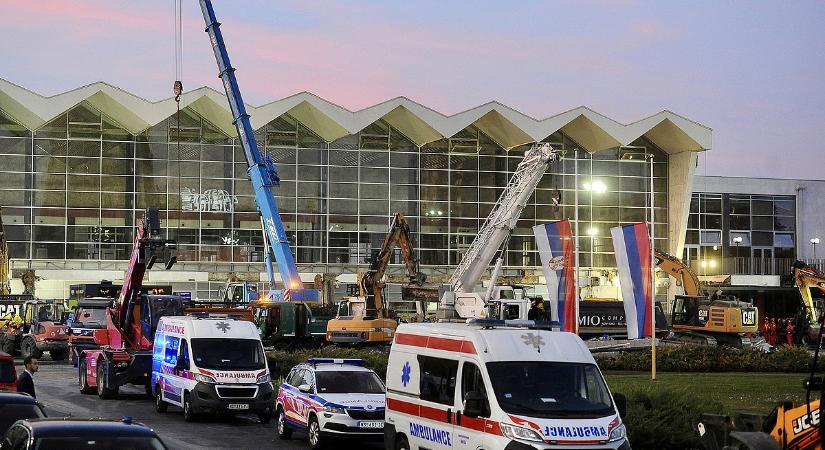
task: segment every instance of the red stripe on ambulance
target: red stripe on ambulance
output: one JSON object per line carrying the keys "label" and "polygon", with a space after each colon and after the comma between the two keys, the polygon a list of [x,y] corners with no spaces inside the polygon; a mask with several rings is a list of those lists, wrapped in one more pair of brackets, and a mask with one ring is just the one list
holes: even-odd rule
{"label": "red stripe on ambulance", "polygon": [[470,354],[477,354],[475,347],[471,341],[409,334],[405,333],[400,333],[395,335],[395,343],[398,344],[426,348]]}

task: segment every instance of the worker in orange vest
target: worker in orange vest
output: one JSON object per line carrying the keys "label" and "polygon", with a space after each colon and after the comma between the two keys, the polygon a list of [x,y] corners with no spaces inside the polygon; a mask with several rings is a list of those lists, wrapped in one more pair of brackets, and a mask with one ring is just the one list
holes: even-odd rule
{"label": "worker in orange vest", "polygon": [[791,320],[787,320],[786,331],[786,341],[787,345],[791,346],[794,345],[794,328],[793,324]]}

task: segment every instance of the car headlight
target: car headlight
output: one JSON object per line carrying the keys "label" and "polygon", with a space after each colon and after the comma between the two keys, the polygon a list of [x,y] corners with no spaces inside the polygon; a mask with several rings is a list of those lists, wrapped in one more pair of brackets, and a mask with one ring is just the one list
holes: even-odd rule
{"label": "car headlight", "polygon": [[324,409],[325,412],[337,414],[346,414],[346,412],[345,408],[338,407],[334,406],[325,406]]}
{"label": "car headlight", "polygon": [[210,383],[216,383],[216,381],[213,377],[197,373],[194,376],[195,380],[199,382]]}
{"label": "car headlight", "polygon": [[267,383],[271,381],[271,378],[269,374],[265,374],[257,378],[257,383],[260,384]]}
{"label": "car headlight", "polygon": [[543,442],[544,440],[542,436],[533,430],[504,423],[500,424],[503,434],[510,439],[516,439],[539,442]]}
{"label": "car headlight", "polygon": [[627,434],[626,431],[626,427],[622,424],[621,424],[610,432],[609,439],[611,442],[619,440],[626,438]]}

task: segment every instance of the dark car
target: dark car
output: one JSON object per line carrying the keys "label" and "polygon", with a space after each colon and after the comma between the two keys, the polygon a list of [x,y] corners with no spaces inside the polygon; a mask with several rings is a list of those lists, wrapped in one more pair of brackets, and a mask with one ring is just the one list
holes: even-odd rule
{"label": "dark car", "polygon": [[23,419],[45,418],[46,416],[42,408],[36,401],[36,400],[27,394],[14,392],[0,391],[0,434],[4,433],[17,421]]}
{"label": "dark car", "polygon": [[0,450],[28,450],[32,449],[47,450],[86,449],[107,450],[163,450],[168,449],[151,428],[127,418],[120,420],[60,418],[62,419],[37,419],[17,421],[6,433],[0,445]]}
{"label": "dark car", "polygon": [[10,355],[0,351],[0,391],[6,390],[11,391],[16,391],[16,372],[14,362],[14,358]]}

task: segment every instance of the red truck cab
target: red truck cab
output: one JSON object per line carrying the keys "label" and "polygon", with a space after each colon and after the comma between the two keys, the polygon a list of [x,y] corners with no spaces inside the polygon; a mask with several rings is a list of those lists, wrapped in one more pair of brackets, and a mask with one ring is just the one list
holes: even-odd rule
{"label": "red truck cab", "polygon": [[11,355],[0,351],[0,390],[16,391],[16,385],[17,377],[15,368],[14,359]]}

